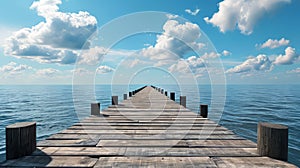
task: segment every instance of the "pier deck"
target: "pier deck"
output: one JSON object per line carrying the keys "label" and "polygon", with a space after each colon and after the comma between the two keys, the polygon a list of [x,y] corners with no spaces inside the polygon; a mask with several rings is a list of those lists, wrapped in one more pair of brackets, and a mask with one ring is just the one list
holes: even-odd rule
{"label": "pier deck", "polygon": [[294,165],[267,157],[262,157],[257,154],[256,143],[238,136],[226,128],[217,124],[209,119],[202,117],[178,104],[151,87],[146,87],[132,97],[102,111],[100,115],[93,115],[56,134],[53,135],[37,144],[37,149],[32,155],[12,160],[5,161],[1,166],[14,167],[98,167],[211,167],[295,167]]}

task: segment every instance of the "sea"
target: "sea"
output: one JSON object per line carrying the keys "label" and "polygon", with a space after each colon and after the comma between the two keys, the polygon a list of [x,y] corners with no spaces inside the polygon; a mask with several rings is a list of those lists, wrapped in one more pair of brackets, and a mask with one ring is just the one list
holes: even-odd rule
{"label": "sea", "polygon": [[[187,107],[196,113],[199,112],[199,104],[207,104],[211,107],[214,103],[214,98],[220,96],[224,102],[218,103],[222,105],[220,117],[217,121],[215,121],[233,131],[240,136],[256,142],[257,134],[257,126],[258,122],[267,122],[281,124],[285,125],[289,127],[289,162],[294,164],[300,167],[300,85],[227,85],[224,90],[219,93],[212,89],[216,88],[209,85],[200,85],[196,87],[187,85],[182,87],[175,85],[154,85],[169,91],[175,92],[177,102],[179,102],[179,96],[184,93],[187,98]],[[101,102],[101,110],[106,108],[111,104],[111,95],[118,95],[121,102],[123,98],[123,94],[145,85],[106,85],[84,86],[60,85],[0,85],[0,162],[5,160],[5,126],[18,122],[36,121],[37,125],[37,140],[42,140],[52,135],[69,127],[90,114],[90,103],[96,101]],[[209,109],[209,117],[214,113],[213,109]]]}

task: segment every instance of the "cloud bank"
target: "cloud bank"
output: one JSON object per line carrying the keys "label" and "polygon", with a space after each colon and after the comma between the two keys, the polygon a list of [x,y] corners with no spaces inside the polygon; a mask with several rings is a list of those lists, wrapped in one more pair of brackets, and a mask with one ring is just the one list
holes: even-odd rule
{"label": "cloud bank", "polygon": [[31,59],[40,62],[51,63],[70,64],[74,63],[78,55],[76,51],[82,49],[82,47],[89,48],[90,44],[89,38],[97,29],[97,21],[95,17],[86,12],[81,11],[77,13],[64,13],[59,11],[58,5],[63,2],[60,0],[42,0],[33,2],[30,8],[37,11],[38,15],[44,17],[45,21],[39,23],[29,28],[24,28],[17,31],[7,39],[7,41],[4,47],[4,51],[6,55]]}
{"label": "cloud bank", "polygon": [[201,35],[199,25],[188,22],[181,24],[175,20],[168,20],[163,27],[163,33],[157,36],[156,44],[154,46],[150,46],[141,50],[141,55],[148,57],[152,60],[159,61],[165,61],[176,60],[184,56],[188,52],[193,51],[193,49],[198,50],[204,47],[206,45],[197,42]]}
{"label": "cloud bank", "polygon": [[296,52],[295,48],[289,47],[287,47],[285,51],[285,54],[281,55],[280,55],[275,59],[274,64],[281,65],[289,65],[294,63],[299,60],[300,55],[296,53]]}
{"label": "cloud bank", "polygon": [[102,66],[99,66],[96,71],[98,74],[104,74],[109,73],[114,71],[115,69],[112,68],[106,65]]}
{"label": "cloud bank", "polygon": [[249,58],[241,64],[236,66],[232,68],[227,70],[226,73],[241,73],[257,71],[271,71],[275,65],[290,65],[295,63],[300,60],[300,55],[296,53],[296,52],[295,48],[289,47],[288,46],[285,50],[285,54],[281,54],[279,55],[272,61],[265,55],[259,55],[256,57],[251,57]]}
{"label": "cloud bank", "polygon": [[229,73],[240,73],[254,71],[270,71],[272,68],[272,63],[266,55],[258,55],[257,57],[253,57],[249,58],[241,64],[232,68],[227,70],[226,72]]}
{"label": "cloud bank", "polygon": [[256,45],[260,48],[268,48],[273,49],[278,48],[282,46],[286,46],[289,45],[290,41],[284,38],[282,38],[279,40],[273,39],[269,39],[265,42],[264,43],[259,45],[258,44]]}
{"label": "cloud bank", "polygon": [[219,8],[218,12],[214,13],[211,18],[207,17],[204,18],[205,21],[219,28],[221,32],[225,32],[231,30],[238,29],[244,34],[251,34],[256,23],[266,14],[271,11],[275,8],[285,3],[290,3],[292,0],[261,0],[257,1],[253,0],[224,0],[219,3]]}
{"label": "cloud bank", "polygon": [[294,69],[286,72],[289,73],[293,73],[300,74],[300,68],[298,68]]}
{"label": "cloud bank", "polygon": [[6,65],[2,65],[4,66],[0,67],[0,72],[4,74],[10,74],[8,75],[18,74],[23,72],[27,70],[30,70],[34,69],[30,66],[23,64],[18,64],[14,62],[11,62]]}

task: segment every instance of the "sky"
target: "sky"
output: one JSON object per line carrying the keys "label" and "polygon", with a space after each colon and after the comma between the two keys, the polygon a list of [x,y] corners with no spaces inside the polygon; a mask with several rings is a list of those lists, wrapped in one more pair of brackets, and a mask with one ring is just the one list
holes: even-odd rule
{"label": "sky", "polygon": [[299,31],[300,23],[300,0],[261,0],[257,1],[243,0],[192,0],[182,1],[166,0],[162,1],[154,0],[87,0],[83,1],[73,0],[40,0],[36,1],[28,0],[9,0],[1,1],[0,20],[0,84],[5,85],[40,84],[300,84],[300,35]]}

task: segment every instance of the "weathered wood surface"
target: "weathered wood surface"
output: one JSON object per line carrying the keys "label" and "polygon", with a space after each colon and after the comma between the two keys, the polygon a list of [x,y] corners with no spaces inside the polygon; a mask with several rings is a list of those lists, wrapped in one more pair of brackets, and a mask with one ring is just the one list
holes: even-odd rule
{"label": "weathered wood surface", "polygon": [[272,158],[280,160],[287,161],[288,157],[288,127],[282,125],[266,123],[259,123],[258,126],[258,136],[257,140],[258,146],[258,153],[263,156],[268,156]]}
{"label": "weathered wood surface", "polygon": [[20,122],[22,123],[18,123],[10,125],[6,127],[6,158],[9,159],[13,159],[28,155],[34,152],[36,148],[36,123],[34,122]]}
{"label": "weathered wood surface", "polygon": [[93,115],[56,134],[37,144],[38,148],[32,155],[13,160],[6,161],[0,166],[11,167],[107,167],[296,167],[288,163],[272,159],[267,157],[260,157],[257,152],[256,144],[250,141],[236,135],[231,131],[208,119],[204,118],[176,103],[163,94],[150,87],[147,87],[140,91],[136,90],[132,96],[125,100],[102,111],[102,115]]}

